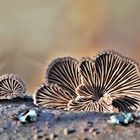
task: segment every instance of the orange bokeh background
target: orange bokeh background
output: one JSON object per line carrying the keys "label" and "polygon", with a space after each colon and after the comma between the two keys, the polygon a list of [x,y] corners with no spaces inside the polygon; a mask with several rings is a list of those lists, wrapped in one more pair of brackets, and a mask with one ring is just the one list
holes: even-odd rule
{"label": "orange bokeh background", "polygon": [[53,0],[25,0],[21,1],[17,0],[0,0],[0,74],[10,73],[14,73],[20,76],[27,84],[28,93],[32,93],[36,87],[44,81],[45,70],[50,62],[57,57],[70,56],[74,57],[78,59],[83,56],[87,56],[94,57],[98,51],[109,49],[114,49],[122,54],[133,58],[140,62],[140,54],[139,56],[140,48],[140,1],[138,0],[115,0],[117,1],[109,0],[87,0],[61,0],[57,1]]}

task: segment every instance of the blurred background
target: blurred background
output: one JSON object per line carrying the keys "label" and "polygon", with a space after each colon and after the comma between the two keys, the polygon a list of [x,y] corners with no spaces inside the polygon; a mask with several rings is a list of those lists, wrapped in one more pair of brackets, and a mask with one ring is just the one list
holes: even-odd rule
{"label": "blurred background", "polygon": [[50,62],[57,57],[70,56],[74,57],[78,59],[83,56],[95,56],[98,51],[109,49],[114,49],[122,54],[133,58],[140,62],[140,1],[138,0],[68,0],[0,0],[0,74],[10,73],[14,73],[20,76],[26,82],[28,91],[30,93],[34,91],[34,89],[44,81],[45,70]]}

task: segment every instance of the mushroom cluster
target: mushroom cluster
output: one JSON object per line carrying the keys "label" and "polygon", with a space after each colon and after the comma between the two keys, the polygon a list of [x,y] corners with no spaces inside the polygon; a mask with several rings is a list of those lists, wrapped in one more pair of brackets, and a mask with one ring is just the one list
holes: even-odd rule
{"label": "mushroom cluster", "polygon": [[59,58],[53,61],[49,66],[46,73],[45,82],[34,91],[33,97],[35,105],[39,105],[48,108],[54,108],[67,110],[82,111],[86,111],[109,112],[130,112],[134,111],[139,110],[140,104],[140,74],[138,64],[133,60],[129,58],[125,57],[114,51],[109,50],[98,54],[96,58],[89,58],[87,57],[83,58],[79,61],[73,58],[69,57]]}

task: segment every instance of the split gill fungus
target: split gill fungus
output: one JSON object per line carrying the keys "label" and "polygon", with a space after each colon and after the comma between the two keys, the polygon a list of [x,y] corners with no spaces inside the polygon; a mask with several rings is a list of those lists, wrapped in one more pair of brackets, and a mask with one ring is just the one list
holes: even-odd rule
{"label": "split gill fungus", "polygon": [[59,58],[53,61],[49,66],[46,73],[45,82],[40,86],[36,89],[33,95],[35,105],[44,106],[42,107],[78,111],[85,111],[108,112],[131,112],[139,110],[140,104],[140,80],[139,67],[137,63],[133,60],[129,58],[125,57],[121,55],[117,52],[110,50],[98,54],[96,58],[89,58],[87,57],[83,58],[79,61],[73,58],[69,57]]}
{"label": "split gill fungus", "polygon": [[22,97],[26,96],[26,88],[25,84],[22,79],[17,76],[18,75],[12,74],[5,74],[1,76],[0,77],[0,100],[5,100],[10,99],[8,100],[19,97],[24,98]]}

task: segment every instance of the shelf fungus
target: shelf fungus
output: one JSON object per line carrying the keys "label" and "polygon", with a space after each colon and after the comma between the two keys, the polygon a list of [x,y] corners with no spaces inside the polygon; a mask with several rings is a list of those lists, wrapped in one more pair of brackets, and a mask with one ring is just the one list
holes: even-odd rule
{"label": "shelf fungus", "polygon": [[48,108],[49,108],[65,109],[65,110],[67,109],[67,105],[72,98],[73,98],[72,94],[71,94],[67,91],[64,90],[60,87],[56,85],[51,84],[50,86],[47,86],[45,83],[43,84],[37,88],[35,92],[34,93],[33,97],[34,101],[34,104]]}
{"label": "shelf fungus", "polygon": [[26,89],[25,86],[24,82],[18,77],[16,75],[12,74],[5,74],[1,76],[0,77],[0,100],[7,99],[12,99],[17,97],[21,97],[25,96]]}
{"label": "shelf fungus", "polygon": [[81,79],[79,74],[78,67],[79,62],[75,59],[70,57],[65,57],[63,58],[59,58],[53,61],[49,66],[46,73],[46,82],[48,85],[53,84],[55,84],[59,86],[63,89],[67,91],[75,98],[77,97],[76,90],[77,86],[81,83]]}
{"label": "shelf fungus", "polygon": [[94,59],[86,57],[81,59],[79,62],[75,59],[70,57],[60,58],[53,61],[50,65],[47,71],[46,76],[46,83],[37,89],[34,94],[34,103],[37,105],[41,105],[47,108],[58,108],[70,110],[81,111],[81,110],[86,111],[109,112],[130,112],[134,111],[139,110],[140,104],[140,78],[139,67],[137,63],[133,60],[129,58],[125,57],[114,51],[109,50],[98,54]]}
{"label": "shelf fungus", "polygon": [[37,88],[33,95],[34,102],[36,105],[40,105],[44,107],[50,108],[67,109],[67,106],[69,102],[71,99],[75,99],[77,96],[76,91],[76,87],[81,83],[81,79],[78,70],[78,62],[76,59],[69,57],[65,57],[63,58],[59,58],[55,60],[50,64],[46,74],[46,82]]}

